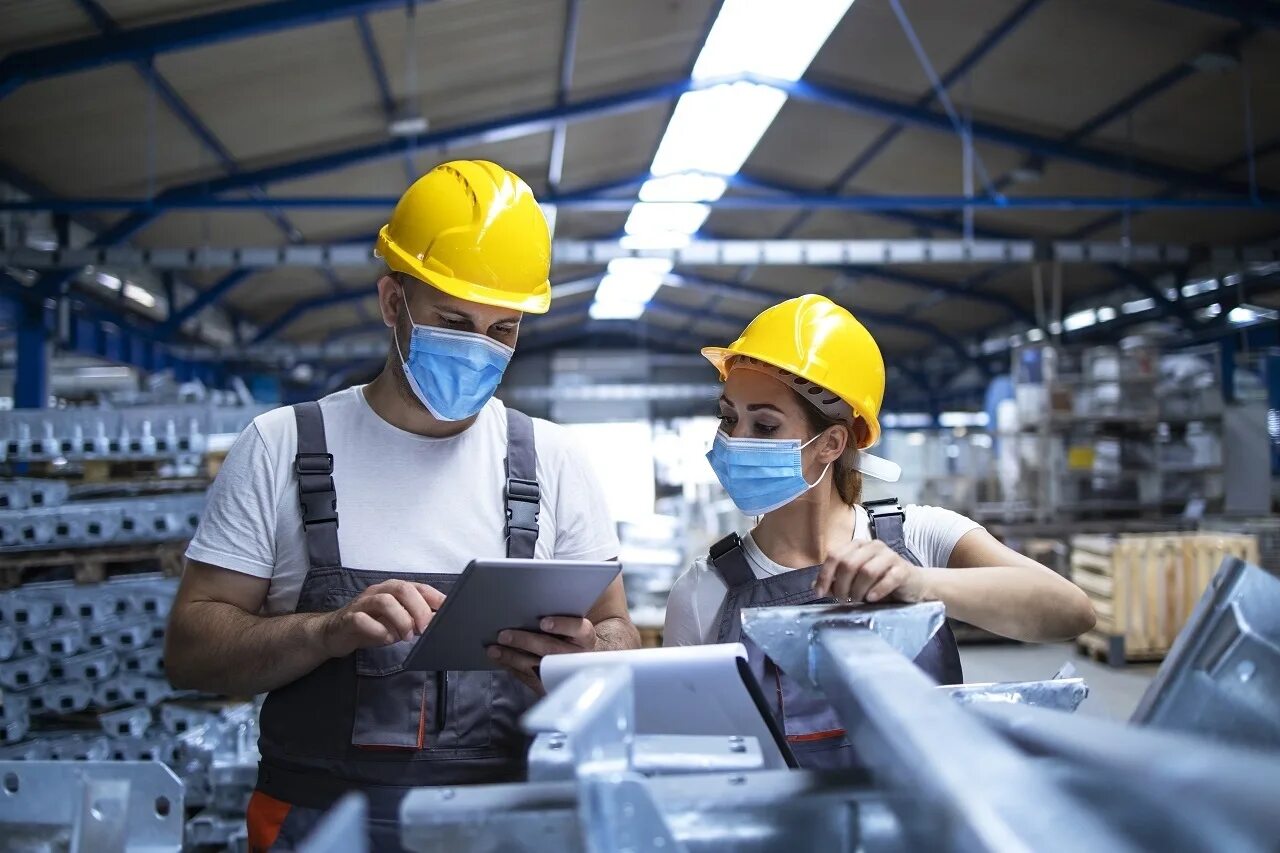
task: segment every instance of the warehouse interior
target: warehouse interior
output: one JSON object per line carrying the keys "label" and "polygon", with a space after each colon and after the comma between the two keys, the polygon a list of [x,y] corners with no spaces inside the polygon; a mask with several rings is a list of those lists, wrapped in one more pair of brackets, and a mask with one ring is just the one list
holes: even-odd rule
{"label": "warehouse interior", "polygon": [[[177,688],[165,674],[166,619],[219,474],[243,434],[281,408],[357,389],[400,369],[375,244],[405,191],[445,161],[491,161],[525,181],[548,224],[550,310],[525,312],[496,396],[506,407],[555,424],[598,482],[640,646],[660,656],[673,586],[724,537],[759,525],[710,464],[725,381],[700,350],[730,345],[763,310],[812,293],[849,312],[872,335],[885,364],[874,455],[902,468],[898,478],[866,478],[863,506],[894,497],[906,515],[943,507],[1086,595],[1096,623],[1074,638],[1026,643],[952,617],[925,600],[784,608],[788,627],[743,613],[747,645],[832,706],[869,775],[826,778],[769,753],[777,727],[655,729],[658,683],[719,665],[694,654],[576,672],[527,713],[529,781],[518,787],[414,788],[391,817],[400,847],[364,846],[365,800],[343,799],[297,849],[513,850],[1070,849],[1273,850],[1280,826],[1265,802],[1280,795],[1280,521],[1280,1],[1247,0],[0,0],[0,850],[293,850],[245,829],[258,769],[261,697]],[[918,688],[910,661],[937,630],[954,633],[967,686]],[[727,722],[757,700],[705,687],[690,718],[722,705]],[[1150,800],[1143,776],[1204,797],[1186,813]]]}

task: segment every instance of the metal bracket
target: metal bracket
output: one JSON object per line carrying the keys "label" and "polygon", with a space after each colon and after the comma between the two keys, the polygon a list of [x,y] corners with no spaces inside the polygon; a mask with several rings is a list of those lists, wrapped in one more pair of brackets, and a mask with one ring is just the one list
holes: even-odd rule
{"label": "metal bracket", "polygon": [[45,849],[42,844],[74,853],[178,853],[183,843],[183,785],[167,767],[157,762],[24,762],[4,761],[0,763],[0,825],[7,840],[30,840],[31,849]]}

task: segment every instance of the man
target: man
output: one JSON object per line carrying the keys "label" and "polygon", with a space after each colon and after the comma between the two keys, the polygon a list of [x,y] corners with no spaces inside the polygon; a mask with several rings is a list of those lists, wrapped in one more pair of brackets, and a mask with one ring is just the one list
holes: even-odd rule
{"label": "man", "polygon": [[209,506],[186,555],[188,562],[169,622],[165,659],[174,686],[238,695],[268,693],[261,720],[261,766],[248,817],[251,848],[290,850],[342,792],[358,788],[368,795],[375,850],[399,850],[394,821],[399,800],[408,787],[513,781],[523,778],[525,743],[516,722],[540,695],[539,660],[547,654],[637,647],[619,578],[584,619],[548,618],[541,633],[504,631],[490,653],[506,672],[405,672],[403,659],[469,560],[499,557],[605,560],[617,556],[618,544],[599,486],[561,428],[508,409],[492,397],[516,344],[522,313],[548,310],[550,241],[546,220],[525,182],[491,162],[456,161],[438,167],[409,187],[378,239],[378,252],[390,269],[377,283],[380,309],[392,342],[384,370],[370,384],[262,415],[238,438],[210,492]]}

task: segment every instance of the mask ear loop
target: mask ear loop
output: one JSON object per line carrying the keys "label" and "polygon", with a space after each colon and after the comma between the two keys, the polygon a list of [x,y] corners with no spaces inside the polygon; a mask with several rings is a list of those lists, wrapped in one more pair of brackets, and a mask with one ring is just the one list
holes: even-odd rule
{"label": "mask ear loop", "polygon": [[[811,484],[806,481],[809,491],[821,483],[831,467],[832,463],[828,463],[824,468],[822,472],[816,480]],[[822,436],[822,431],[800,446],[801,451]]]}

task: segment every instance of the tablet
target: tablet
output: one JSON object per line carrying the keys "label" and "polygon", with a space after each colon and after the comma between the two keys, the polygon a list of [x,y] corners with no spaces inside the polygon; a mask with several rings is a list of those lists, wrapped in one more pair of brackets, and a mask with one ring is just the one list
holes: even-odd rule
{"label": "tablet", "polygon": [[548,693],[583,669],[600,665],[626,665],[632,670],[637,735],[698,735],[751,736],[757,737],[767,769],[793,768],[799,766],[782,730],[767,705],[765,695],[749,667],[745,646],[735,643],[557,655],[544,658],[540,674]]}
{"label": "tablet", "polygon": [[494,670],[503,668],[488,657],[487,647],[496,643],[499,631],[512,628],[538,632],[540,620],[548,616],[585,616],[621,571],[619,562],[609,562],[498,559],[472,561],[457,580],[442,605],[405,659],[404,669],[442,671]]}

